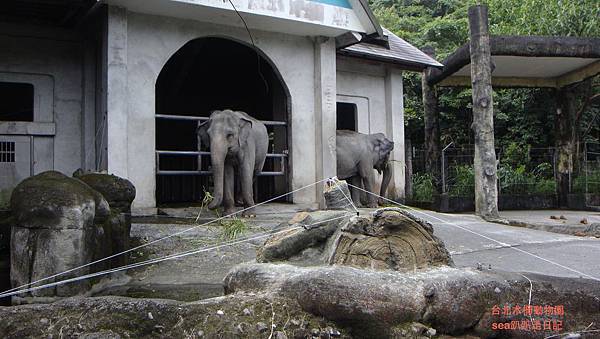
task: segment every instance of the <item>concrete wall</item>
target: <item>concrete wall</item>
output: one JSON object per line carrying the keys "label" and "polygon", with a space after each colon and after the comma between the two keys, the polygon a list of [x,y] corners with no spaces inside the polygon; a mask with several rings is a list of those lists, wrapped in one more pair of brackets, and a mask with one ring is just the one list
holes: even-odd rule
{"label": "concrete wall", "polygon": [[[94,72],[87,72],[88,78],[84,75],[85,46],[83,36],[78,32],[46,27],[0,23],[0,81],[32,83],[34,87],[34,123],[22,123],[0,122],[0,134],[27,135],[33,137],[33,174],[53,169],[69,174],[80,167],[93,168],[94,160],[93,156],[94,86],[93,80]],[[94,60],[93,56],[86,61],[93,65]],[[86,154],[92,154],[91,158],[86,159]]]}
{"label": "concrete wall", "polygon": [[[108,39],[106,47],[108,127],[109,142],[108,149],[108,169],[115,174],[129,178],[136,185],[137,193],[134,208],[155,207],[155,84],[159,73],[167,61],[178,49],[191,40],[202,37],[219,36],[246,42],[250,40],[245,29],[180,19],[135,13],[112,7],[108,12]],[[335,49],[333,41],[318,41],[305,37],[257,31],[253,30],[252,34],[258,48],[273,64],[280,73],[291,95],[291,126],[292,140],[290,152],[290,159],[292,166],[292,188],[297,189],[316,182],[319,175],[330,175],[330,169],[317,168],[317,147],[314,139],[316,126],[335,126],[335,71]],[[316,186],[294,193],[294,202],[314,204],[318,198]],[[327,130],[318,132],[327,140],[334,132]],[[323,101],[315,102],[315,95],[324,95]],[[321,109],[326,109],[325,117],[314,112]],[[320,163],[331,167],[332,159]],[[328,120],[324,125],[322,119],[330,119],[333,115],[333,121]]]}
{"label": "concrete wall", "polygon": [[[405,180],[404,121],[402,72],[391,67],[380,64],[368,62],[352,58],[337,56],[337,101],[357,104],[357,118],[358,132],[368,134],[383,133],[395,143],[392,155],[393,176],[388,191],[388,197],[401,200],[405,198]],[[382,176],[377,175],[377,190],[380,187]]]}

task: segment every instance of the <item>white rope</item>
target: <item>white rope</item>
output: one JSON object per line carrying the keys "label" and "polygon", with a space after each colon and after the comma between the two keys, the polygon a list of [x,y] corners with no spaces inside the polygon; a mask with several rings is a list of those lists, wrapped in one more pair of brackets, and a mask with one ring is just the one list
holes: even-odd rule
{"label": "white rope", "polygon": [[397,205],[411,210],[412,211],[422,214],[437,220],[448,225],[453,226],[476,235],[502,245],[504,247],[510,248],[536,258],[570,271],[576,273],[580,275],[596,281],[600,281],[600,278],[595,277],[566,266],[548,259],[539,256],[506,243],[497,240],[474,231],[451,222],[439,218],[434,215],[423,212],[406,205],[397,202],[378,195],[351,184],[347,184],[350,186],[372,195],[376,196]]}
{"label": "white rope", "polygon": [[142,248],[156,243],[188,232],[198,228],[224,219],[243,212],[255,207],[268,203],[307,188],[318,184],[330,178],[326,178],[281,195],[230,214],[212,220],[202,224],[197,225],[152,241],[112,255],[75,267],[29,283],[4,291],[3,293],[11,292],[45,281],[73,272],[78,270],[119,256]]}
{"label": "white rope", "polygon": [[15,291],[6,291],[0,295],[0,299],[3,298],[47,288],[87,279],[95,277],[135,268],[170,260],[174,260],[196,254],[220,249],[221,248],[255,240],[301,228],[305,226],[312,226],[348,217],[351,215],[347,214],[345,215],[317,222],[307,225],[290,227],[274,232],[270,231],[259,233],[243,239],[234,240],[224,243],[207,247],[196,249],[186,251],[140,262],[102,271],[92,273],[68,279]]}

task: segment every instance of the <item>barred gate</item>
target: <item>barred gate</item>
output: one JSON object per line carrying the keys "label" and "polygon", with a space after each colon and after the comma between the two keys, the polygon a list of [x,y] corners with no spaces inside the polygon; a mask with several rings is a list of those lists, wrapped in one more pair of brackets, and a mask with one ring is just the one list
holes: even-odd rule
{"label": "barred gate", "polygon": [[[185,196],[184,200],[201,201],[206,191],[210,191],[213,185],[209,151],[202,151],[202,146],[198,137],[196,150],[155,150],[157,185],[157,201],[164,203],[175,202],[182,202],[178,197]],[[286,148],[278,152],[268,152],[264,168],[255,184],[255,195],[257,202],[278,194],[276,184],[267,178],[281,178],[286,186],[283,190],[287,191],[289,183],[288,152]],[[194,132],[200,123],[209,119],[208,117],[175,115],[155,114],[156,119],[177,121],[192,125]],[[280,129],[279,133],[285,133],[283,138],[287,139],[287,133],[288,127],[287,122],[279,121],[261,121],[269,131],[269,135],[275,134],[274,128]],[[268,148],[272,150],[276,147],[270,143]],[[186,178],[184,179],[174,180],[174,178]]]}

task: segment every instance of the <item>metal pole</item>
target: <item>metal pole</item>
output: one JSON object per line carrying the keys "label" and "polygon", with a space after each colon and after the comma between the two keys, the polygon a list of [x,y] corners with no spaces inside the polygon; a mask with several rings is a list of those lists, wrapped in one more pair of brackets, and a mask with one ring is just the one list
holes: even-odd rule
{"label": "metal pole", "polygon": [[441,165],[442,185],[442,193],[446,193],[446,188],[445,169],[445,152],[453,143],[454,142],[450,142],[447,146],[444,147],[442,151],[441,161]]}

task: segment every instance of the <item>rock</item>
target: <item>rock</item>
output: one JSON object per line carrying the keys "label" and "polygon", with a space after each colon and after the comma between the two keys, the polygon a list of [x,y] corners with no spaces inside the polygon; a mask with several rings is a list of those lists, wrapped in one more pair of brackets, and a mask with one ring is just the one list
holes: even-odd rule
{"label": "rock", "polygon": [[224,314],[225,313],[221,310],[217,310],[216,314],[219,316],[223,316]]}
{"label": "rock", "polygon": [[259,333],[263,333],[269,330],[269,326],[268,326],[263,322],[258,322],[256,325],[256,329]]}
{"label": "rock", "polygon": [[[100,194],[82,182],[54,171],[48,171],[26,179],[16,186],[11,197],[11,209],[15,217],[15,223],[11,230],[11,283],[14,288],[90,262],[95,258],[98,242],[104,245],[97,237],[104,232],[99,225],[107,221],[110,215],[109,205]],[[66,296],[78,294],[89,289],[90,281],[84,280],[79,282],[33,291],[27,294],[33,296]],[[91,267],[86,267],[71,273],[63,275],[61,279],[82,275],[90,272]]]}
{"label": "rock", "polygon": [[399,271],[410,271],[423,268],[442,265],[453,265],[452,260],[442,241],[433,235],[433,229],[431,225],[398,208],[384,208],[376,211],[370,216],[353,217],[347,225],[342,228],[331,262],[335,264],[374,269],[387,269]]}
{"label": "rock", "polygon": [[369,216],[356,216],[340,211],[324,211],[309,213],[303,212],[296,215],[287,224],[298,227],[271,237],[257,251],[257,262],[287,261],[301,266],[336,264],[375,269],[387,269],[403,271],[439,265],[453,265],[450,257],[441,240],[434,236],[432,226],[404,211],[396,208],[378,209]]}
{"label": "rock", "polygon": [[[344,266],[299,267],[286,264],[265,264],[256,263],[238,265],[227,276],[224,281],[226,293],[261,293],[288,298],[298,303],[302,309],[333,321],[358,324],[351,329],[354,337],[392,337],[391,329],[402,324],[416,322],[426,318],[429,325],[436,330],[436,335],[469,332],[482,337],[490,337],[495,334],[491,329],[491,323],[499,319],[487,316],[494,305],[522,304],[528,300],[530,282],[517,273],[481,271],[441,266],[410,272],[381,271],[365,270]],[[564,325],[566,332],[599,320],[597,310],[600,305],[600,283],[591,280],[550,277],[532,274],[527,274],[536,288],[536,305],[563,305],[565,309],[571,309],[572,322]],[[425,289],[435,286],[435,294],[429,298],[425,296]],[[504,293],[493,293],[497,287]],[[523,337],[535,337],[535,332]],[[427,327],[421,335],[426,335]]]}
{"label": "rock", "polygon": [[353,204],[351,199],[351,195],[346,181],[334,179],[335,180],[328,180],[324,186],[323,191],[325,202],[326,208],[332,210],[346,210],[354,212]]}
{"label": "rock", "polygon": [[288,339],[287,335],[284,332],[280,331],[276,331],[274,334],[274,338],[277,339]]}
{"label": "rock", "polygon": [[[321,211],[312,213],[302,212],[295,215],[284,227],[289,225],[298,227],[287,232],[283,232],[275,235],[268,239],[263,246],[257,250],[257,262],[268,262],[292,259],[297,261],[307,261],[313,264],[323,264],[327,262],[327,259],[317,257],[323,252],[326,242],[334,233],[339,228],[348,221],[342,217],[348,213],[341,211]],[[311,247],[319,247],[318,254],[309,260],[303,260],[297,257],[293,259],[293,257],[298,256],[305,250]]]}
{"label": "rock", "polygon": [[[76,297],[63,299],[49,304],[34,304],[9,307],[0,307],[0,332],[2,338],[78,338],[84,335],[92,336],[102,332],[110,333],[126,338],[253,338],[267,338],[271,332],[272,312],[275,312],[275,322],[285,323],[288,318],[303,319],[309,327],[336,327],[332,322],[302,310],[293,300],[267,294],[245,295],[241,294],[191,302],[179,302],[174,300],[115,297],[96,297],[90,298]],[[277,338],[277,332],[283,332],[289,337],[303,329],[288,323],[284,329],[273,330],[273,338]],[[239,312],[240,305],[254,305],[254,315],[250,319]],[[217,310],[222,310],[226,316],[215,316]],[[149,311],[153,314],[154,320],[148,318]],[[39,321],[43,318],[48,319],[45,324]],[[243,333],[237,335],[241,329]]]}
{"label": "rock", "polygon": [[252,311],[250,309],[246,308],[243,309],[243,314],[246,316],[250,316],[252,315]]}
{"label": "rock", "polygon": [[131,209],[131,204],[134,199],[136,194],[136,190],[133,184],[129,180],[113,175],[94,173],[87,173],[75,177],[84,182],[103,196],[109,204],[112,209],[118,212],[129,213]]}

